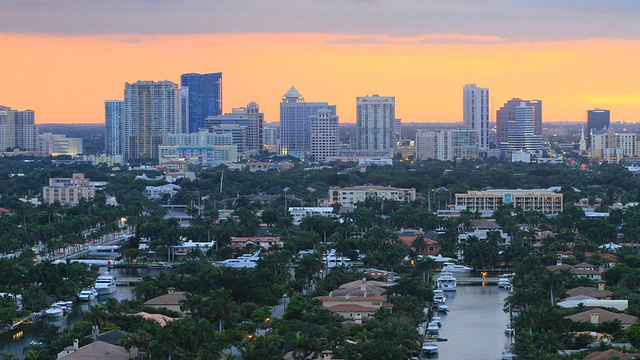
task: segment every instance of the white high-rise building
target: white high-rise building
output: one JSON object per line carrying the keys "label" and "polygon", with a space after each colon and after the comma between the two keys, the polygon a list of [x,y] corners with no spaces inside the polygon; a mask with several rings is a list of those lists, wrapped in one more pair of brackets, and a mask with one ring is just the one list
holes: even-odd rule
{"label": "white high-rise building", "polygon": [[396,144],[395,97],[372,95],[374,96],[357,97],[357,117],[356,122],[357,134],[357,144],[358,150],[381,150],[388,151],[391,155]]}
{"label": "white high-rise building", "polygon": [[535,106],[526,102],[521,102],[521,104],[515,108],[515,119],[508,124],[508,142],[500,145],[507,153],[512,153],[521,151],[529,153],[541,155],[542,151],[542,137],[535,134]]}
{"label": "white high-rise building", "polygon": [[479,135],[479,148],[481,152],[486,152],[489,148],[489,90],[488,88],[482,88],[478,87],[474,84],[465,84],[463,91],[463,123],[466,128],[470,130],[476,130]]}
{"label": "white high-rise building", "polygon": [[4,106],[0,106],[0,153],[5,152],[7,148],[19,148],[20,150],[36,152],[39,151],[38,136],[38,129],[35,123],[35,112],[31,110],[18,111]]}
{"label": "white high-rise building", "polygon": [[466,130],[462,129],[460,130],[424,131],[417,131],[415,140],[416,146],[416,158],[419,160],[432,159],[436,159],[444,161],[450,161],[458,159],[469,159],[479,157],[478,140],[478,132],[474,130]]}
{"label": "white high-rise building", "polygon": [[125,132],[124,119],[124,101],[120,100],[105,100],[105,155],[122,155],[124,152],[124,136]]}
{"label": "white high-rise building", "polygon": [[158,158],[158,146],[162,144],[165,136],[170,133],[176,133],[180,128],[179,120],[180,108],[180,96],[178,85],[170,81],[139,81],[132,84],[126,82],[124,93],[125,155],[126,159],[150,158]]}
{"label": "white high-rise building", "polygon": [[340,148],[339,137],[339,117],[334,114],[329,108],[319,110],[315,115],[310,117],[311,150],[310,154],[315,157],[315,161],[324,161],[328,158],[338,156]]}

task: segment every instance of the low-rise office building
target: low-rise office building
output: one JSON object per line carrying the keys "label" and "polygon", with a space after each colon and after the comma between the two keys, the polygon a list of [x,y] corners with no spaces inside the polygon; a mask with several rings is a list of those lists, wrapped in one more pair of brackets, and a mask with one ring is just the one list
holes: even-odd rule
{"label": "low-rise office building", "polygon": [[344,206],[354,206],[357,202],[362,202],[369,198],[374,199],[380,199],[397,201],[403,203],[408,203],[416,200],[416,192],[415,188],[406,189],[400,188],[370,185],[362,185],[364,186],[344,187],[346,188],[336,187],[330,187],[329,192],[330,204],[338,203]]}

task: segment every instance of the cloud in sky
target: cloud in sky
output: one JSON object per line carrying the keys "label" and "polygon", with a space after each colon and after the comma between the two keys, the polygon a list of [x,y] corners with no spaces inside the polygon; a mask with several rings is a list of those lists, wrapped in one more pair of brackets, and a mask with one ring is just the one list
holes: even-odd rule
{"label": "cloud in sky", "polygon": [[[380,34],[392,37],[409,37],[427,34],[466,34],[502,38],[511,41],[546,41],[591,38],[613,38],[640,39],[640,0],[539,0],[533,1],[511,0],[329,0],[314,1],[306,0],[31,0],[0,0],[2,11],[0,15],[0,33],[45,33],[59,35],[130,34],[196,34],[245,33],[327,33],[363,35]],[[424,39],[428,42],[467,41],[471,39]]]}

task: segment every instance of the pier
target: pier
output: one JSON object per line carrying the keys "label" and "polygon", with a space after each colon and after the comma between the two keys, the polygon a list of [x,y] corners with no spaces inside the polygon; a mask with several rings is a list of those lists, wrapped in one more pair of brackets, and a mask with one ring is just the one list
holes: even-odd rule
{"label": "pier", "polygon": [[457,285],[483,285],[483,283],[486,285],[495,285],[497,286],[499,279],[499,277],[470,277],[456,276],[456,281]]}
{"label": "pier", "polygon": [[143,277],[120,277],[115,280],[117,286],[133,286],[137,285],[143,281]]}

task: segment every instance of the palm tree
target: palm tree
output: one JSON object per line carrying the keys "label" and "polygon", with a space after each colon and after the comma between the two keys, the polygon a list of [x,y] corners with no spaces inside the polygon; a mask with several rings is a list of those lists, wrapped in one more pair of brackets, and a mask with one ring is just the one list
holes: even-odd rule
{"label": "palm tree", "polygon": [[419,256],[423,254],[423,250],[426,246],[426,242],[424,236],[420,235],[418,235],[414,241],[413,239],[412,245]]}
{"label": "palm tree", "polygon": [[567,273],[562,271],[556,270],[553,271],[548,271],[545,275],[543,280],[547,285],[549,289],[550,295],[550,303],[552,307],[555,305],[554,289],[556,293],[564,293],[564,284],[567,277]]}

